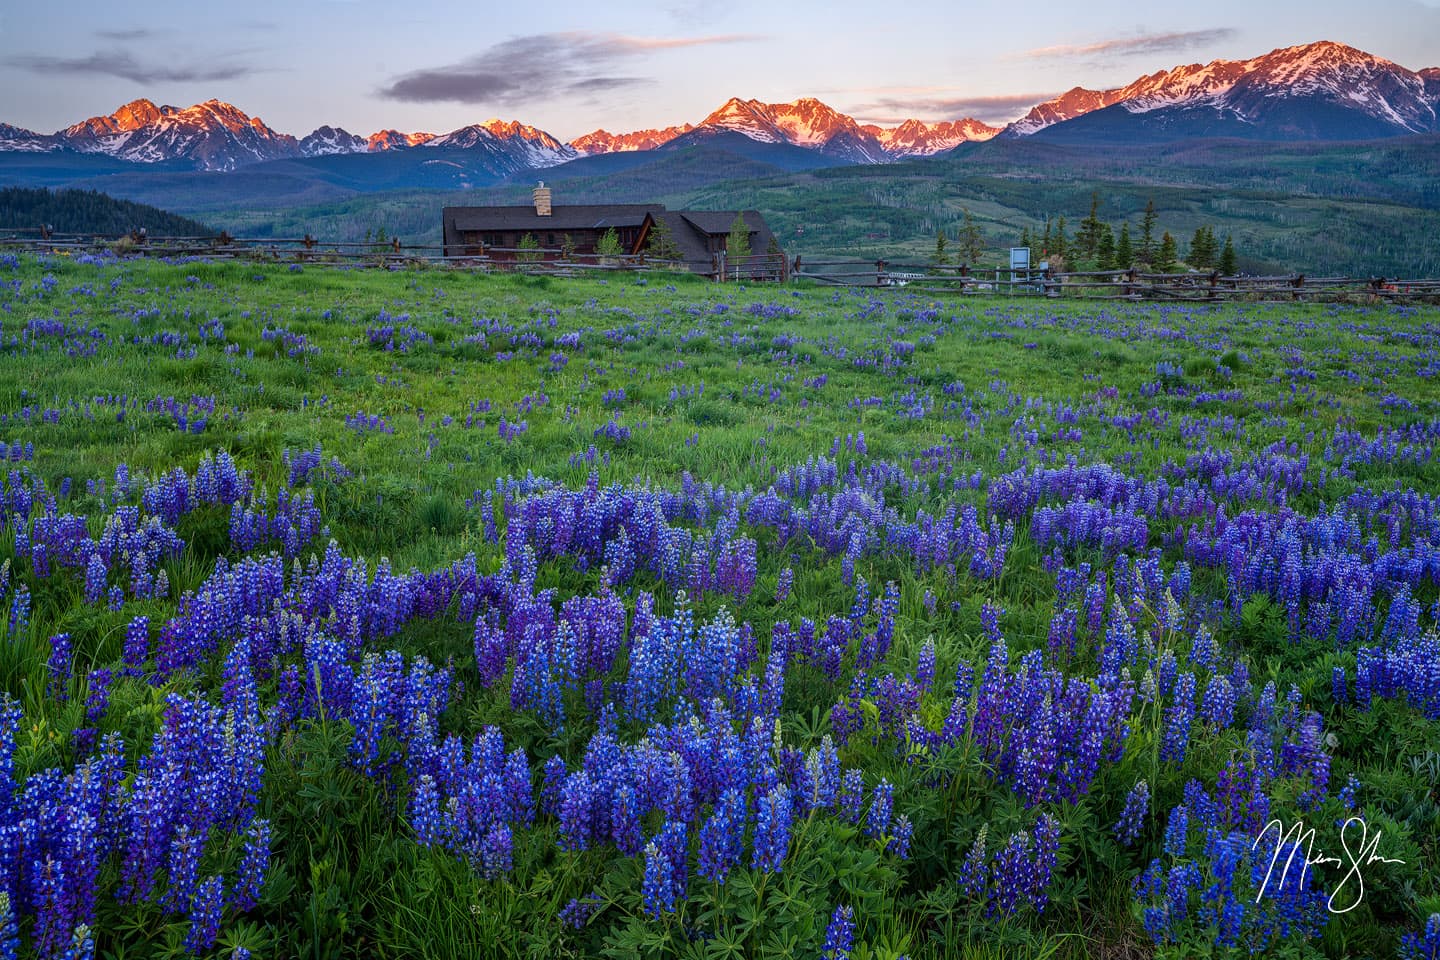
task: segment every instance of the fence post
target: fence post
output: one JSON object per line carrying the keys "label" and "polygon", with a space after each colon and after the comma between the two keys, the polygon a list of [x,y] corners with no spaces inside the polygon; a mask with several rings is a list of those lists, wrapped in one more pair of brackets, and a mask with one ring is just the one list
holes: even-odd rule
{"label": "fence post", "polygon": [[1300,300],[1302,297],[1301,289],[1303,286],[1305,278],[1304,274],[1297,274],[1291,281],[1291,285],[1293,289],[1292,296],[1292,300]]}
{"label": "fence post", "polygon": [[886,260],[880,259],[875,262],[876,272],[876,287],[885,285],[885,272],[887,264]]}

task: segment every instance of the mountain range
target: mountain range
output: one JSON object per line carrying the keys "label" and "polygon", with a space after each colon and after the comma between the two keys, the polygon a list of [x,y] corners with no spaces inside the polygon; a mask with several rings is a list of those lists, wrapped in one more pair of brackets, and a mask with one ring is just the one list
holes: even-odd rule
{"label": "mountain range", "polygon": [[140,99],[47,135],[0,123],[0,152],[95,155],[140,164],[164,164],[166,168],[230,172],[255,163],[421,150],[419,164],[464,162],[495,179],[604,155],[680,149],[694,145],[725,145],[752,159],[766,158],[785,168],[880,163],[939,154],[994,137],[1117,143],[1163,142],[1196,136],[1278,140],[1359,140],[1440,131],[1440,67],[1415,71],[1343,44],[1325,41],[1280,49],[1249,60],[1218,60],[1160,71],[1107,91],[1076,88],[1032,108],[1025,116],[1001,129],[970,118],[933,123],[910,118],[892,128],[863,123],[811,97],[776,104],[733,97],[697,123],[616,134],[600,129],[566,142],[525,123],[492,119],[443,134],[382,130],[365,137],[325,124],[302,138],[278,132],[229,103],[213,99],[184,109]]}

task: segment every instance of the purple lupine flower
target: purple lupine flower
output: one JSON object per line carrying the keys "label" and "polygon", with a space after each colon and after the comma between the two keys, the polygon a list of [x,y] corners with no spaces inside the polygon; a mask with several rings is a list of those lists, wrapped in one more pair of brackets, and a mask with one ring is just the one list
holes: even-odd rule
{"label": "purple lupine flower", "polygon": [[170,854],[168,866],[169,884],[162,904],[173,913],[182,913],[187,910],[196,886],[199,863],[203,850],[204,838],[193,835],[189,826],[181,826],[176,832],[170,846]]}
{"label": "purple lupine flower", "polygon": [[128,675],[138,676],[149,654],[149,618],[145,616],[137,616],[132,619],[127,627],[124,643],[122,657]]}
{"label": "purple lupine flower", "polygon": [[513,867],[513,834],[510,824],[503,822],[495,822],[488,828],[480,845],[479,867],[481,875],[487,879],[495,879],[509,873]]}
{"label": "purple lupine flower", "polygon": [[1047,812],[1038,818],[1034,830],[1035,849],[1030,879],[1029,899],[1037,912],[1042,912],[1049,901],[1047,891],[1057,863],[1060,844],[1060,822]]}
{"label": "purple lupine flower", "polygon": [[443,843],[447,830],[445,820],[440,809],[440,797],[434,778],[427,773],[420,776],[414,787],[409,807],[409,820],[419,842],[423,846],[435,846]]}
{"label": "purple lupine flower", "polygon": [[0,888],[0,960],[17,960],[19,953],[19,930],[10,892]]}
{"label": "purple lupine flower", "polygon": [[1203,714],[1207,722],[1217,730],[1223,730],[1233,722],[1235,710],[1235,694],[1229,677],[1222,674],[1213,674],[1208,681],[1203,700]]}
{"label": "purple lupine flower", "polygon": [[636,791],[630,785],[623,785],[615,791],[610,813],[611,837],[617,849],[628,856],[637,856],[643,848],[644,840],[641,819],[642,811]]}
{"label": "purple lupine flower", "polygon": [[1340,790],[1339,799],[1345,811],[1355,811],[1357,795],[1362,783],[1355,776],[1350,775],[1345,786]]}
{"label": "purple lupine flower", "polygon": [[1419,933],[1408,933],[1402,936],[1398,955],[1400,960],[1440,960],[1440,913],[1430,914],[1423,930]]}
{"label": "purple lupine flower", "polygon": [[954,688],[953,697],[958,701],[962,702],[967,710],[971,697],[974,675],[974,669],[967,660],[962,659],[957,666],[954,681]]}
{"label": "purple lupine flower", "polygon": [[658,919],[665,913],[674,910],[675,900],[671,886],[670,875],[672,868],[669,858],[661,852],[656,842],[652,840],[644,849],[645,864],[642,885],[642,891],[646,912],[654,919]]}
{"label": "purple lupine flower", "polygon": [[997,911],[1004,916],[1012,916],[1029,893],[1032,856],[1030,837],[1024,830],[1011,835],[1004,846],[996,854],[991,870],[994,896],[987,906],[987,914],[992,915]]}
{"label": "purple lupine flower", "polygon": [[892,827],[892,834],[886,848],[888,852],[892,853],[903,860],[908,859],[913,833],[913,825],[908,815],[902,813],[895,820]]}
{"label": "purple lupine flower", "polygon": [[929,636],[923,644],[919,652],[915,677],[916,684],[922,691],[929,690],[933,684],[935,671],[936,649],[934,638]]}
{"label": "purple lupine flower", "polygon": [[853,910],[850,906],[838,906],[834,911],[827,927],[821,954],[822,960],[848,960],[853,944],[854,929]]}
{"label": "purple lupine flower", "polygon": [[86,603],[90,605],[97,605],[105,592],[108,570],[99,550],[91,553],[86,569],[84,594]]}
{"label": "purple lupine flower", "polygon": [[247,828],[241,861],[235,883],[233,895],[236,909],[243,912],[252,908],[258,901],[269,865],[271,833],[270,821],[266,819],[254,819]]}
{"label": "purple lupine flower", "polygon": [[866,834],[873,837],[883,837],[889,830],[893,807],[893,785],[883,778],[875,787],[865,829]]}
{"label": "purple lupine flower", "polygon": [[983,824],[959,869],[958,882],[964,895],[974,901],[985,900],[989,885],[989,859],[987,850],[988,826]]}
{"label": "purple lupine flower", "polygon": [[209,950],[216,941],[225,903],[223,877],[215,875],[200,883],[196,889],[189,910],[191,924],[184,941],[185,950],[193,954]]}
{"label": "purple lupine flower", "polygon": [[1172,702],[1166,713],[1166,724],[1162,740],[1160,755],[1162,760],[1170,760],[1178,764],[1184,761],[1195,714],[1194,696],[1195,692],[1195,678],[1193,672],[1182,673],[1175,685]]}
{"label": "purple lupine flower", "polygon": [[1185,853],[1189,824],[1188,808],[1182,804],[1171,809],[1164,834],[1163,849],[1171,856],[1177,858],[1183,857]]}
{"label": "purple lupine flower", "polygon": [[562,923],[576,930],[582,929],[603,905],[603,901],[598,891],[593,891],[585,897],[571,899],[559,913],[559,918]]}
{"label": "purple lupine flower", "polygon": [[67,699],[67,689],[72,670],[73,658],[73,647],[70,634],[63,632],[50,636],[50,652],[47,662],[51,691],[56,698],[62,701]]}
{"label": "purple lupine flower", "polygon": [[86,722],[92,724],[99,724],[109,706],[109,688],[114,676],[111,670],[104,668],[98,668],[90,672],[87,682],[88,692],[86,699]]}
{"label": "purple lupine flower", "polygon": [[789,789],[783,784],[776,784],[758,803],[751,867],[768,873],[779,871],[789,845],[792,808]]}
{"label": "purple lupine flower", "polygon": [[775,602],[782,603],[788,598],[793,586],[794,572],[790,566],[786,566],[780,573],[777,582],[775,594]]}
{"label": "purple lupine flower", "polygon": [[700,851],[697,871],[702,878],[723,884],[730,870],[739,862],[742,850],[742,836],[745,825],[745,804],[744,795],[734,788],[725,791],[712,812],[700,829]]}
{"label": "purple lupine flower", "polygon": [[1127,796],[1124,808],[1120,817],[1114,827],[1114,832],[1120,843],[1126,846],[1133,846],[1142,831],[1148,814],[1150,793],[1147,780],[1142,779],[1137,782]]}

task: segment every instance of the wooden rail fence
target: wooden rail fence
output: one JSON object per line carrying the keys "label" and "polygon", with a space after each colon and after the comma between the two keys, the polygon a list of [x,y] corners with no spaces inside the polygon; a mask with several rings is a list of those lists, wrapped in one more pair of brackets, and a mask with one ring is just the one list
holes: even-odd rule
{"label": "wooden rail fence", "polygon": [[851,287],[906,287],[923,293],[990,294],[1186,302],[1246,301],[1313,301],[1351,299],[1440,302],[1440,279],[1399,279],[1379,277],[1225,276],[1217,272],[1158,273],[1123,270],[1052,272],[1041,269],[975,268],[865,260],[760,254],[732,260],[716,252],[709,262],[667,260],[641,255],[606,255],[545,248],[484,248],[483,255],[447,255],[442,245],[404,244],[399,240],[323,242],[311,236],[295,238],[237,238],[225,233],[210,237],[150,237],[140,230],[127,235],[61,234],[39,229],[6,231],[0,235],[0,246],[67,255],[105,250],[145,256],[197,256],[219,259],[253,259],[301,263],[345,263],[394,269],[425,264],[442,264],[458,268],[570,276],[582,271],[682,270],[717,281],[785,282],[803,280],[818,284]]}
{"label": "wooden rail fence", "polygon": [[1312,301],[1351,298],[1440,300],[1440,279],[1405,280],[1380,277],[1310,277],[1303,274],[1276,276],[1223,275],[1218,272],[1154,273],[1128,269],[1052,273],[1044,269],[944,267],[852,259],[805,259],[797,256],[792,276],[837,286],[910,287],[922,292],[987,293],[1056,297],[1073,296],[1114,300],[1159,300],[1201,302],[1242,299],[1252,301]]}

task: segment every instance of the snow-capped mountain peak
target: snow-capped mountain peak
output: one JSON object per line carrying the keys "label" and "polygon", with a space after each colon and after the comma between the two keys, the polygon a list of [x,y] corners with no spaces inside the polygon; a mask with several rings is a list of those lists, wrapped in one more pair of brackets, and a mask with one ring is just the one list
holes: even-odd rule
{"label": "snow-capped mountain peak", "polygon": [[743,100],[737,97],[732,97],[700,122],[699,128],[725,129],[740,133],[756,141],[770,143],[787,142],[788,138],[782,133],[769,106],[757,100]]}
{"label": "snow-capped mountain peak", "polygon": [[436,139],[436,134],[420,132],[406,134],[394,129],[387,129],[371,134],[367,140],[367,151],[374,152],[396,149],[403,149],[422,145]]}
{"label": "snow-capped mountain peak", "polygon": [[299,148],[302,156],[311,157],[364,152],[367,148],[367,140],[363,137],[351,134],[343,129],[323,125],[299,141]]}
{"label": "snow-capped mountain peak", "polygon": [[1205,129],[1219,129],[1213,124],[1238,123],[1259,130],[1270,114],[1284,113],[1284,119],[1274,122],[1275,134],[1290,137],[1319,134],[1323,131],[1344,133],[1347,115],[1352,118],[1351,127],[1361,135],[1380,135],[1437,130],[1437,102],[1440,98],[1440,83],[1385,59],[1331,40],[1281,48],[1248,60],[1219,60],[1158,71],[1122,87],[1098,92],[1077,88],[1039,105],[1006,129],[1007,136],[1022,136],[1118,104],[1131,115],[1177,110],[1204,111],[1215,120]]}

